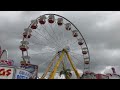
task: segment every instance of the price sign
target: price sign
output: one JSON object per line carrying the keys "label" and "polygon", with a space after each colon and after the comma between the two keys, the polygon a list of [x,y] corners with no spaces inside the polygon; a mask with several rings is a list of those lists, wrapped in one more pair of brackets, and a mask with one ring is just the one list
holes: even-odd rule
{"label": "price sign", "polygon": [[13,77],[14,68],[4,67],[0,67],[0,79],[12,79]]}
{"label": "price sign", "polygon": [[31,77],[31,73],[25,70],[21,69],[16,69],[16,72],[15,79],[29,79]]}

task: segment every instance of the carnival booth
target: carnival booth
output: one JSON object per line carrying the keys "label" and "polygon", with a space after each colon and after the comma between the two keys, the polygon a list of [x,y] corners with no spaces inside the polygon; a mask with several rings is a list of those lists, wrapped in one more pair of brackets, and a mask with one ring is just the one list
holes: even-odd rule
{"label": "carnival booth", "polygon": [[8,58],[8,54],[7,50],[2,50],[0,46],[0,79],[32,79],[30,78],[34,79],[37,79],[38,67],[37,65],[33,65],[29,63],[28,65],[23,65],[21,62],[22,65],[21,66],[23,67],[19,67],[15,66],[14,61],[9,59]]}

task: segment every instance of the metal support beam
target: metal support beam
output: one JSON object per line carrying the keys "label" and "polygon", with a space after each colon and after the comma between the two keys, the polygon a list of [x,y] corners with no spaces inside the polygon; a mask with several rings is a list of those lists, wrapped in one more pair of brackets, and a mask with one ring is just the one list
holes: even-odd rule
{"label": "metal support beam", "polygon": [[54,79],[54,77],[59,66],[61,61],[63,60],[63,57],[65,53],[63,50],[62,52],[59,59],[58,60],[54,68],[49,77],[49,79]]}
{"label": "metal support beam", "polygon": [[80,74],[77,72],[76,68],[73,63],[71,58],[68,52],[65,50],[67,56],[69,61],[70,61],[70,63],[78,79],[80,78]]}
{"label": "metal support beam", "polygon": [[52,66],[54,61],[55,61],[58,54],[57,53],[49,64],[45,72],[40,79],[44,79],[47,74],[50,70],[51,66]]}

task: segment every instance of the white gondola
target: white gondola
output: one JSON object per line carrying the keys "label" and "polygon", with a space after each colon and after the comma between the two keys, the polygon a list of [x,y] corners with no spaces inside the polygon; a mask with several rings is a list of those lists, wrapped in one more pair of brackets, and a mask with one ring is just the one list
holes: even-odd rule
{"label": "white gondola", "polygon": [[89,61],[84,61],[85,64],[89,64]]}
{"label": "white gondola", "polygon": [[66,30],[71,30],[71,23],[66,23],[65,26]]}
{"label": "white gondola", "polygon": [[31,33],[33,31],[31,29],[27,28],[25,28],[24,31],[27,32]]}
{"label": "white gondola", "polygon": [[58,18],[57,23],[59,26],[63,25],[63,18]]}
{"label": "white gondola", "polygon": [[25,32],[23,34],[24,39],[25,38],[27,38],[27,34],[29,33]]}
{"label": "white gondola", "polygon": [[84,60],[85,61],[89,61],[90,60],[89,57],[85,57]]}
{"label": "white gondola", "polygon": [[38,24],[37,20],[31,20],[31,24],[34,24],[32,23],[37,24]]}
{"label": "white gondola", "polygon": [[79,31],[76,30],[72,31],[73,35],[73,37],[77,37],[78,36],[78,32]]}
{"label": "white gondola", "polygon": [[87,54],[88,50],[87,48],[83,48],[82,51],[83,54]]}
{"label": "white gondola", "polygon": [[27,41],[21,41],[21,44],[28,45],[30,43]]}
{"label": "white gondola", "polygon": [[78,38],[78,43],[79,45],[83,45],[84,41],[84,40],[80,38],[79,40]]}

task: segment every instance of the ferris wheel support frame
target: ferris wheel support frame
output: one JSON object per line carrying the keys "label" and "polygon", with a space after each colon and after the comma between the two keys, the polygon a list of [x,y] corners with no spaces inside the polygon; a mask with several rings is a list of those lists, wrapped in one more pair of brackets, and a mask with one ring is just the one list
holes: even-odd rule
{"label": "ferris wheel support frame", "polygon": [[71,66],[72,66],[73,69],[78,79],[80,78],[80,75],[77,70],[73,63],[71,58],[68,52],[64,49],[65,52],[67,56]]}
{"label": "ferris wheel support frame", "polygon": [[45,72],[40,79],[44,79],[47,74],[48,73],[50,69],[53,64],[53,63],[56,59],[57,55],[57,53],[49,64],[46,70],[45,71]]}
{"label": "ferris wheel support frame", "polygon": [[63,56],[66,54],[70,63],[70,65],[71,65],[73,70],[75,73],[77,77],[78,80],[80,77],[80,75],[77,70],[73,63],[71,58],[69,54],[66,49],[63,49],[59,58],[55,66],[54,67],[54,68],[50,74],[49,79],[54,79],[54,77],[58,68],[60,64],[60,62],[64,61],[63,60]]}
{"label": "ferris wheel support frame", "polygon": [[49,79],[54,79],[54,77],[59,66],[61,61],[63,60],[63,57],[65,53],[63,50],[62,53],[60,56],[60,57],[57,62],[54,68],[50,74]]}

